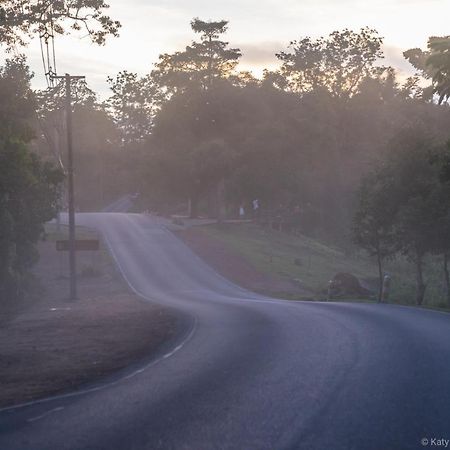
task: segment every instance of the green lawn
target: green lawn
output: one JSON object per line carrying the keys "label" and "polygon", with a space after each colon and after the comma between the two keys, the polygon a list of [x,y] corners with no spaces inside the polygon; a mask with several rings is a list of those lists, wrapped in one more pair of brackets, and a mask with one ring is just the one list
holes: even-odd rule
{"label": "green lawn", "polygon": [[[329,281],[337,272],[349,272],[361,279],[374,281],[377,277],[377,269],[374,261],[361,251],[356,250],[346,251],[320,242],[305,236],[293,236],[257,226],[253,224],[225,224],[205,226],[198,228],[210,236],[223,242],[230,249],[238,253],[258,270],[283,278],[300,280],[305,287],[316,293],[317,298],[323,298]],[[414,267],[403,258],[399,258],[387,264],[386,269],[392,276],[391,302],[405,304],[414,304],[415,280]],[[441,266],[436,258],[430,257],[426,262],[426,278],[428,282],[428,287],[425,302],[427,306],[446,308],[446,304],[442,276]]]}

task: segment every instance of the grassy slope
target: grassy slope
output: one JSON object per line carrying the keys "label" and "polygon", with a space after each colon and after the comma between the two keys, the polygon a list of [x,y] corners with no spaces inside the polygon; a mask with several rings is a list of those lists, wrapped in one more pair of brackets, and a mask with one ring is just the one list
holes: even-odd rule
{"label": "grassy slope", "polygon": [[[361,279],[375,280],[377,276],[377,270],[374,261],[361,252],[355,251],[351,254],[304,236],[293,236],[249,224],[217,225],[200,227],[208,235],[225,243],[229,248],[242,256],[258,270],[283,278],[300,280],[305,287],[317,293],[319,298],[326,288],[329,280],[338,272],[349,272]],[[392,275],[392,285],[391,302],[413,305],[415,288],[414,283],[414,267],[409,263],[401,258],[387,264],[386,270]],[[426,304],[436,307],[446,307],[442,281],[442,270],[436,258],[429,258],[426,265],[426,277],[429,282],[426,299]],[[300,259],[301,265],[294,264],[295,259]]]}

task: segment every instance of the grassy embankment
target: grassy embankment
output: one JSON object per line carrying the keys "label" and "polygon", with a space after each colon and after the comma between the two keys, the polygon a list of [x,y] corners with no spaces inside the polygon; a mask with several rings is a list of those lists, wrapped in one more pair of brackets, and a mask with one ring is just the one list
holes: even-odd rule
{"label": "grassy embankment", "polygon": [[[362,280],[367,280],[373,283],[377,277],[377,269],[374,261],[361,251],[355,249],[350,252],[325,244],[305,236],[293,236],[257,226],[252,224],[203,226],[199,229],[210,237],[221,241],[231,250],[237,253],[244,258],[259,271],[285,279],[298,279],[304,287],[312,291],[316,299],[324,299],[328,282],[337,272],[347,272],[353,274]],[[392,277],[390,302],[394,303],[412,305],[415,300],[415,274],[413,265],[403,258],[399,258],[386,264],[386,270]],[[435,257],[429,257],[426,262],[425,275],[428,285],[424,306],[439,308],[447,308],[443,283],[442,266],[439,259]]]}

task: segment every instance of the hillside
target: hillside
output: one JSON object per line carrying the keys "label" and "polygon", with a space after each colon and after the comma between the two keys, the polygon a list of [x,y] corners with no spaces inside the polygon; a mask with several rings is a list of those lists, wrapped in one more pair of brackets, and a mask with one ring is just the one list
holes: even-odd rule
{"label": "hillside", "polygon": [[[179,232],[179,236],[197,253],[225,276],[245,287],[272,295],[295,299],[324,299],[329,280],[338,272],[348,272],[359,278],[361,282],[372,289],[376,289],[377,281],[377,269],[374,261],[364,253],[354,248],[346,251],[303,235],[294,236],[251,224],[235,224],[210,225],[190,228]],[[401,257],[386,264],[386,270],[392,277],[392,290],[390,302],[402,304],[414,304],[415,276],[413,265]],[[442,281],[442,270],[436,258],[429,257],[426,265],[427,293],[425,301],[426,306],[446,308],[446,304]],[[246,275],[252,280],[245,280]]]}

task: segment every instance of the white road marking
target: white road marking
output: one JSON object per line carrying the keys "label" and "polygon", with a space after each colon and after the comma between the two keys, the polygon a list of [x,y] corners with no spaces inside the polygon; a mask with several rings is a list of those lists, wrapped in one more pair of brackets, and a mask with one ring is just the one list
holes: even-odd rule
{"label": "white road marking", "polygon": [[10,407],[0,408],[0,413],[7,412],[12,412],[19,409],[38,404],[75,397],[99,391],[114,386],[123,381],[131,378],[143,372],[167,358],[183,348],[192,338],[197,328],[197,320],[196,317],[194,323],[188,334],[180,344],[169,354],[154,360],[133,372],[114,381],[94,387],[55,396],[48,397],[25,403],[16,405]]}
{"label": "white road marking", "polygon": [[44,414],[37,416],[33,418],[28,419],[27,422],[33,422],[41,419],[47,416],[52,413],[63,410],[65,408],[63,407],[58,407],[44,413]]}
{"label": "white road marking", "polygon": [[[194,316],[194,322],[192,327],[187,335],[181,343],[170,352],[129,374],[111,382],[87,389],[45,398],[9,407],[0,408],[0,413],[13,411],[30,406],[87,394],[102,390],[115,385],[125,380],[132,378],[173,355],[184,347],[191,339],[195,333],[198,325],[198,321],[196,316]],[[202,259],[194,253],[192,253],[194,258],[198,260],[226,283],[246,295],[243,297],[227,297],[231,303],[241,303],[250,302],[281,305],[292,307],[296,307],[300,304],[310,304],[316,302],[306,301],[298,301],[279,299],[274,299],[259,295],[235,285],[213,269],[206,265]],[[106,235],[102,234],[105,240],[110,252],[126,282],[134,293],[139,296],[148,301],[153,301],[149,297],[143,294],[133,287],[128,279]],[[53,412],[63,409],[63,407],[59,407],[28,421],[38,420]],[[384,306],[413,309],[410,306],[389,304]],[[336,305],[345,305],[345,303],[325,302],[320,302],[321,304]],[[427,310],[435,313],[448,314],[447,312],[432,310]],[[164,230],[168,233],[173,235],[174,234],[163,225]]]}

